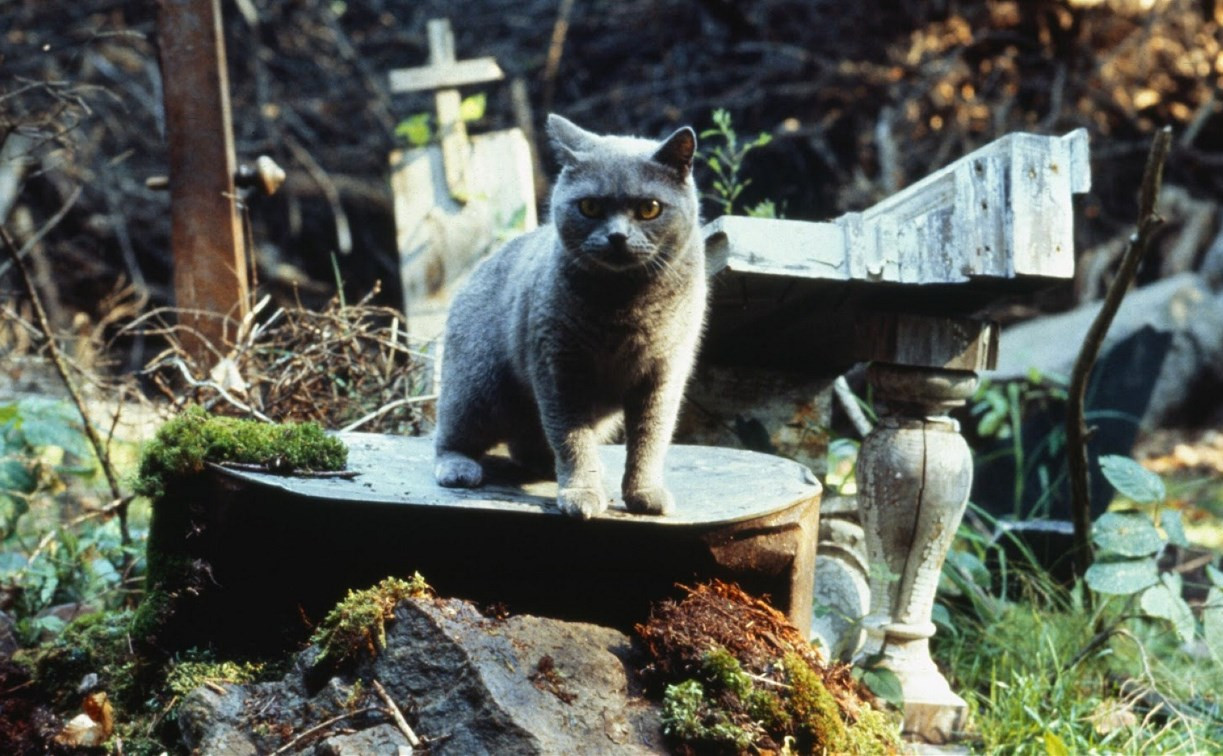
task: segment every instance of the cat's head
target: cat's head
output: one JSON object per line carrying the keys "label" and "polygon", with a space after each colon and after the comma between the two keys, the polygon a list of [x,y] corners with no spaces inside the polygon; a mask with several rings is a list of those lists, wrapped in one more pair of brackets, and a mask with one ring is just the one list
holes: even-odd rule
{"label": "cat's head", "polygon": [[699,205],[691,168],[697,140],[693,129],[684,126],[662,141],[620,136],[603,136],[584,130],[562,117],[551,113],[547,123],[548,132],[563,167],[552,195],[551,217],[566,250],[582,268],[621,271],[647,268],[665,271],[671,255],[687,247],[699,225]]}

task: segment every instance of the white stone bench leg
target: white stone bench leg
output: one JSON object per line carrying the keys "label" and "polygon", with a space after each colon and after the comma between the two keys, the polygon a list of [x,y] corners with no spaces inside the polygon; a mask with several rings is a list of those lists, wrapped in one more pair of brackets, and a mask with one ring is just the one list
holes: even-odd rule
{"label": "white stone bench leg", "polygon": [[946,415],[949,410],[964,403],[978,385],[976,372],[872,363],[867,376],[887,410],[872,433],[864,441],[858,461],[859,498],[871,575],[871,611],[865,621],[867,639],[861,658],[879,657],[878,663],[897,674],[904,693],[905,736],[933,743],[947,742],[963,729],[967,704],[951,688],[930,657],[928,640],[936,632],[930,616],[943,562],[962,517],[970,491],[973,466],[970,451],[955,421]]}

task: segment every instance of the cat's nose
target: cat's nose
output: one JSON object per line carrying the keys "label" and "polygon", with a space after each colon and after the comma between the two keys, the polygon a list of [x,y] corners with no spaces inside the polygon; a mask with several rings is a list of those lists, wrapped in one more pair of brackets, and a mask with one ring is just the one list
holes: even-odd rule
{"label": "cat's nose", "polygon": [[618,254],[623,254],[627,252],[627,235],[619,232],[609,233],[607,237],[609,246]]}

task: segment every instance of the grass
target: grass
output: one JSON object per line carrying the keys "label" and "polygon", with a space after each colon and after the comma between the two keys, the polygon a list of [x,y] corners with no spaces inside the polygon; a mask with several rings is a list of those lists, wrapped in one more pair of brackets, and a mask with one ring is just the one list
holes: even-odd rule
{"label": "grass", "polygon": [[[947,605],[950,622],[932,640],[932,652],[954,687],[968,702],[976,735],[972,750],[985,753],[1042,754],[1083,753],[1223,753],[1223,717],[1219,711],[1223,688],[1223,664],[1199,647],[1182,648],[1173,629],[1165,624],[1132,615],[1125,599],[1103,600],[1090,612],[1077,592],[1052,583],[1044,574],[1011,570],[1019,595],[1011,600],[985,595]],[[1114,631],[1098,638],[1100,627]]]}

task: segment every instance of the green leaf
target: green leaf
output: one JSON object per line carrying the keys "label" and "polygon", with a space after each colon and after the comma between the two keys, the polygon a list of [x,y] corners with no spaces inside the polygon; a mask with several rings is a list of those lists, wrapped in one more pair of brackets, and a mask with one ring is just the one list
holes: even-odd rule
{"label": "green leaf", "polygon": [[1070,756],[1070,750],[1062,739],[1056,734],[1050,731],[1045,731],[1043,734],[1044,743],[1047,756]]}
{"label": "green leaf", "polygon": [[1145,559],[1133,559],[1109,562],[1094,561],[1085,574],[1085,580],[1088,586],[1097,593],[1115,595],[1131,595],[1158,583],[1159,579],[1155,560],[1151,558]]}
{"label": "green leaf", "polygon": [[1168,542],[1183,548],[1188,548],[1189,544],[1184,529],[1181,514],[1178,510],[1165,509],[1160,512],[1160,526],[1167,536]]}
{"label": "green leaf", "polygon": [[1101,470],[1106,478],[1116,489],[1118,493],[1137,503],[1162,502],[1166,496],[1166,490],[1162,479],[1131,458],[1118,455],[1104,455],[1099,458]]}
{"label": "green leaf", "polygon": [[428,144],[432,138],[432,130],[430,124],[430,114],[426,112],[415,114],[400,122],[395,128],[395,134],[415,147],[422,147]]}
{"label": "green leaf", "polygon": [[1220,570],[1212,565],[1208,564],[1205,569],[1206,575],[1213,585],[1218,588],[1223,588],[1223,571]]}
{"label": "green leaf", "polygon": [[1164,540],[1144,514],[1127,512],[1107,512],[1094,523],[1092,530],[1092,540],[1102,551],[1125,557],[1142,557],[1158,553],[1164,545]]}
{"label": "green leaf", "polygon": [[20,429],[26,444],[33,449],[49,447],[58,447],[78,457],[92,458],[92,449],[85,434],[81,418],[75,408],[65,401],[41,399],[25,399],[20,404]]}
{"label": "green leaf", "polygon": [[474,94],[463,99],[460,104],[459,113],[460,120],[464,122],[469,122],[481,120],[484,116],[486,111],[487,99],[483,92]]}
{"label": "green leaf", "polygon": [[1218,662],[1223,663],[1223,589],[1217,586],[1213,586],[1209,589],[1202,613],[1205,640],[1214,657]]}
{"label": "green leaf", "polygon": [[1143,613],[1150,617],[1164,619],[1170,622],[1176,630],[1182,641],[1189,642],[1194,638],[1195,623],[1192,612],[1183,598],[1164,582],[1144,590],[1140,600],[1140,607]]}
{"label": "green leaf", "polygon": [[861,676],[861,680],[876,696],[898,708],[902,708],[904,704],[903,688],[897,675],[891,670],[884,667],[871,667],[863,669]]}

